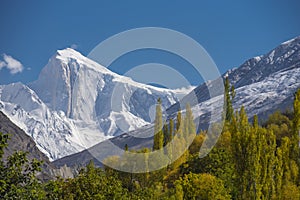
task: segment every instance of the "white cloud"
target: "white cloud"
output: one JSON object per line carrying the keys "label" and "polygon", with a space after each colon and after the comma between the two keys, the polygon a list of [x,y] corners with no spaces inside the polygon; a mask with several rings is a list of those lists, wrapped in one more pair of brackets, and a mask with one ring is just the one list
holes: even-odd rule
{"label": "white cloud", "polygon": [[7,65],[6,64],[6,63],[0,60],[0,70]]}
{"label": "white cloud", "polygon": [[19,61],[8,55],[4,54],[3,57],[4,61],[1,61],[0,59],[0,70],[4,67],[5,67],[9,70],[11,74],[14,74],[22,72],[24,68],[22,64]]}

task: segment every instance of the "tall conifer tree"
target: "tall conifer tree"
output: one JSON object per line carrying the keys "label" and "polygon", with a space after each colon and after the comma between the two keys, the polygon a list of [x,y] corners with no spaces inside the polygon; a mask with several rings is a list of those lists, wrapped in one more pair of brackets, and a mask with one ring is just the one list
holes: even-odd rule
{"label": "tall conifer tree", "polygon": [[164,139],[163,131],[162,112],[161,105],[162,103],[160,97],[157,101],[156,110],[155,125],[154,129],[154,133],[153,150],[158,150],[162,148],[163,147]]}
{"label": "tall conifer tree", "polygon": [[170,142],[173,138],[174,130],[174,122],[172,118],[170,119],[169,128],[169,134]]}
{"label": "tall conifer tree", "polygon": [[235,92],[234,87],[233,85],[230,89],[230,85],[229,78],[227,77],[225,78],[224,89],[224,108],[223,113],[224,111],[224,116],[225,122],[231,122],[232,119],[234,115],[234,111],[232,105],[232,100],[235,96]]}
{"label": "tall conifer tree", "polygon": [[294,110],[293,123],[293,127],[292,144],[291,155],[293,159],[297,162],[298,162],[300,168],[300,163],[299,158],[300,154],[299,153],[299,143],[300,125],[300,89],[298,89],[298,90],[295,94],[293,106]]}
{"label": "tall conifer tree", "polygon": [[178,134],[180,131],[180,130],[182,119],[181,111],[179,110],[177,114],[176,121],[176,132],[174,133]]}

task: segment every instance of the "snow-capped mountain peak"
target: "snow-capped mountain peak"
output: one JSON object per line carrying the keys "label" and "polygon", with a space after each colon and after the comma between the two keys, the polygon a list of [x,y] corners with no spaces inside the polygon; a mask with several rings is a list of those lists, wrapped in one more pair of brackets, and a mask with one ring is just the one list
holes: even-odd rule
{"label": "snow-capped mountain peak", "polygon": [[282,43],[281,42],[281,46],[284,45],[292,45],[293,43],[297,43],[297,40],[300,40],[300,36],[296,36],[298,37],[293,38]]}
{"label": "snow-capped mountain peak", "polygon": [[155,104],[158,98],[162,98],[163,106],[166,108],[177,101],[176,95],[189,92],[186,90],[174,91],[172,90],[159,88],[136,82],[129,78],[117,74],[72,49],[68,48],[67,49],[59,50],[50,58],[48,63],[42,70],[37,80],[31,83],[27,86],[20,83],[16,83],[4,86],[0,86],[0,96],[1,110],[28,134],[34,139],[38,147],[52,159],[56,159],[79,151],[89,147],[103,140],[140,127],[149,124],[153,118],[150,111]]}
{"label": "snow-capped mountain peak", "polygon": [[[194,116],[201,118],[201,122],[207,123],[206,118],[213,107],[217,108],[221,113],[222,109],[220,102],[224,100],[222,95],[210,98],[207,88],[211,83],[201,85],[196,88],[190,88],[178,90],[163,89],[136,82],[129,78],[117,74],[72,49],[59,50],[52,56],[47,64],[42,70],[38,79],[27,86],[20,83],[16,83],[0,86],[0,109],[16,124],[32,137],[40,150],[53,160],[78,152],[108,138],[145,126],[152,122],[151,110],[156,103],[157,99],[161,98],[164,108],[169,108],[166,113],[173,114],[178,111],[177,94],[183,95],[193,89],[197,99],[192,95],[185,96],[181,102],[181,106],[188,102],[193,106]],[[245,105],[250,116],[257,114],[265,115],[270,111],[287,106],[291,101],[293,93],[300,85],[300,36],[282,44],[265,55],[255,57],[248,60],[238,68],[229,71],[225,74],[236,88],[236,96],[233,103],[235,108]]]}
{"label": "snow-capped mountain peak", "polygon": [[228,72],[229,80],[230,78],[231,83],[235,85],[235,87],[239,87],[260,81],[272,74],[278,71],[283,70],[299,63],[300,55],[300,36],[292,39],[288,41],[284,42],[280,45],[272,50],[268,53],[264,55],[255,57],[248,60],[244,63],[236,70]]}
{"label": "snow-capped mountain peak", "polygon": [[78,67],[83,66],[95,71],[108,74],[112,74],[117,76],[118,75],[114,73],[109,70],[105,67],[94,61],[82,55],[82,54],[75,50],[71,48],[65,48],[67,49],[57,50],[56,53],[50,59],[49,63],[51,63],[53,59],[56,60],[58,60],[63,63],[67,66],[71,63],[75,63],[79,64]]}
{"label": "snow-capped mountain peak", "polygon": [[[250,118],[255,114],[266,117],[270,113],[278,109],[286,109],[291,103],[293,98],[293,94],[300,85],[300,36],[283,43],[264,55],[254,57],[243,63],[240,67],[229,70],[223,74],[223,78],[228,77],[230,81],[235,87],[236,91],[236,95],[233,103],[235,108],[238,109],[243,105],[245,106]],[[210,101],[206,83],[199,86],[194,90],[194,94],[190,94],[184,97],[180,102],[191,102],[192,106],[195,106],[196,111],[194,115],[197,116],[201,116],[204,125],[207,129],[207,121],[209,117],[209,107],[215,107],[222,111],[222,107],[218,107],[218,100],[214,106]],[[175,113],[178,109],[178,102],[168,109],[168,113]],[[197,97],[197,101],[193,101],[195,93]],[[223,97],[216,97],[221,101]]]}

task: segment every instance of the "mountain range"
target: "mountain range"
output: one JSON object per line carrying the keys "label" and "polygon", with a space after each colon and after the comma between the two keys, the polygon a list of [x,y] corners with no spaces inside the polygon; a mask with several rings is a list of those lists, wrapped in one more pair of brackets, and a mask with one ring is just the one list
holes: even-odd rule
{"label": "mountain range", "polygon": [[66,49],[57,51],[50,59],[48,63],[42,70],[37,80],[26,85],[19,82],[0,86],[0,110],[8,116],[13,122],[24,130],[36,142],[39,149],[48,156],[51,161],[80,151],[90,147],[104,140],[128,131],[136,129],[152,122],[154,110],[154,106],[158,98],[161,98],[163,107],[167,108],[179,100],[176,96],[186,94],[189,90],[171,90],[138,83],[127,77],[121,76],[82,55],[73,49],[68,48]]}
{"label": "mountain range", "polygon": [[[0,110],[8,116],[10,120],[22,129],[34,140],[37,146],[51,161],[56,160],[53,164],[62,165],[67,163],[71,165],[77,162],[85,162],[92,158],[91,149],[101,147],[105,148],[108,140],[123,148],[126,143],[132,148],[152,147],[153,126],[150,124],[153,120],[153,114],[149,113],[158,98],[161,98],[167,115],[171,117],[188,102],[191,104],[194,116],[200,120],[198,128],[204,129],[208,127],[209,123],[216,121],[222,110],[223,94],[210,97],[208,88],[213,82],[204,83],[196,88],[188,95],[189,90],[185,91],[187,95],[179,100],[177,90],[164,89],[135,82],[129,78],[117,74],[89,59],[72,49],[58,50],[51,58],[40,74],[38,80],[26,85],[21,83],[15,83],[0,86]],[[259,115],[263,119],[276,110],[284,110],[291,107],[294,93],[300,86],[300,36],[283,43],[268,53],[248,60],[239,67],[226,72],[223,77],[228,77],[230,81],[236,88],[236,95],[233,101],[233,105],[236,110],[244,105],[249,116]]]}
{"label": "mountain range", "polygon": [[[278,110],[284,111],[292,108],[292,103],[294,98],[294,94],[300,86],[300,36],[283,43],[268,53],[264,55],[252,58],[248,60],[239,67],[228,71],[223,74],[223,78],[228,77],[232,85],[234,85],[236,95],[232,102],[235,110],[239,110],[243,105],[250,119],[256,114],[262,122],[270,114]],[[112,144],[121,149],[126,145],[131,149],[151,148],[153,140],[154,127],[150,125],[143,127],[102,142],[84,151],[54,161],[55,166],[60,166],[64,165],[73,166],[80,162],[83,166],[91,160],[95,160],[93,161],[101,167],[101,161],[108,156],[123,154],[116,148],[111,148]],[[184,110],[184,106],[187,102],[191,104],[194,116],[198,126],[198,130],[203,129],[207,129],[211,123],[218,121],[222,114],[224,98],[222,94],[210,97],[208,87],[214,84],[214,81],[197,86],[193,91],[171,106],[166,111],[170,117],[174,117],[179,108]],[[112,149],[117,149],[113,153]]]}
{"label": "mountain range", "polygon": [[[240,67],[228,70],[227,72],[223,74],[223,78],[228,77],[232,85],[234,85],[236,92],[236,96],[233,100],[233,105],[235,109],[237,109],[244,105],[250,118],[255,114],[264,118],[276,110],[284,110],[292,106],[293,95],[296,89],[300,87],[300,79],[299,75],[300,61],[300,37],[296,37],[281,44],[266,54],[252,58],[243,63]],[[185,103],[190,102],[195,108],[195,115],[205,118],[205,114],[210,112],[203,110],[203,109],[212,107],[211,103],[214,98],[210,98],[207,88],[208,83],[205,83],[195,88],[193,92],[186,96],[179,102],[172,105],[167,112],[171,114],[177,111],[181,105],[185,105]],[[218,106],[215,100],[215,106]],[[204,107],[200,105],[205,104]]]}

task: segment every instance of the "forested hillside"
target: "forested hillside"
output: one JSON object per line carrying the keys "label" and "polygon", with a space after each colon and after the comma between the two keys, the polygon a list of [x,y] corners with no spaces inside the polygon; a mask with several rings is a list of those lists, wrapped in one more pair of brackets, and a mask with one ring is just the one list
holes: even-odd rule
{"label": "forested hillside", "polygon": [[[33,176],[41,164],[35,160],[29,163],[23,153],[16,153],[9,157],[7,162],[0,162],[0,196],[5,199],[17,198],[34,199],[291,199],[300,200],[300,177],[299,172],[300,166],[299,153],[300,107],[300,89],[295,93],[292,112],[288,110],[284,113],[276,112],[269,116],[268,120],[262,121],[256,117],[250,123],[243,107],[236,111],[232,108],[232,100],[234,96],[234,89],[230,89],[229,82],[225,82],[225,93],[224,126],[214,123],[213,132],[221,129],[222,133],[217,143],[210,153],[203,158],[199,158],[199,150],[203,141],[208,136],[206,131],[202,131],[196,135],[196,131],[191,110],[188,104],[186,108],[186,113],[184,117],[179,111],[175,119],[163,124],[161,110],[161,99],[156,106],[155,135],[152,149],[142,149],[136,152],[145,154],[145,165],[149,165],[147,153],[160,150],[173,140],[179,140],[176,147],[167,148],[167,151],[174,151],[184,147],[193,138],[192,143],[180,158],[160,170],[144,173],[124,172],[115,170],[107,165],[104,169],[96,168],[92,161],[73,179],[58,179],[47,182],[41,182]],[[125,151],[124,156],[107,158],[106,163],[117,163],[124,166],[128,165],[130,161],[128,152],[136,151],[130,149],[125,145]],[[1,158],[8,139],[5,134],[0,134],[1,148],[0,154]]]}

